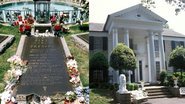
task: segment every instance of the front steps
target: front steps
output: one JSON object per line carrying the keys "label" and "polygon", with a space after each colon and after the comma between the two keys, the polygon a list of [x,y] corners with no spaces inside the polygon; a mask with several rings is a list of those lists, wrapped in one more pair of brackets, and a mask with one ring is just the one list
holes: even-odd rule
{"label": "front steps", "polygon": [[162,98],[171,97],[173,96],[171,94],[167,87],[161,86],[147,86],[149,87],[145,87],[146,92],[148,92],[148,99]]}

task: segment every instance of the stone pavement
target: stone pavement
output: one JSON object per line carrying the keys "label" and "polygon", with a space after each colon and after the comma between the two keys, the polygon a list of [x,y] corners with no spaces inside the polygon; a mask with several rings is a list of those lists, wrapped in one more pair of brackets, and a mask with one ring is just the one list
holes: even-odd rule
{"label": "stone pavement", "polygon": [[185,98],[160,98],[156,99],[148,99],[148,101],[146,102],[140,103],[143,104],[185,104]]}

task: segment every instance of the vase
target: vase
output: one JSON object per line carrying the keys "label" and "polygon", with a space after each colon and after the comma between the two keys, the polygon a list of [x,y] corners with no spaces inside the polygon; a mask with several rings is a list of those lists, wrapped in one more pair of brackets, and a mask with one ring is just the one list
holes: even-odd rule
{"label": "vase", "polygon": [[178,80],[174,80],[174,88],[178,88],[178,84],[177,86]]}

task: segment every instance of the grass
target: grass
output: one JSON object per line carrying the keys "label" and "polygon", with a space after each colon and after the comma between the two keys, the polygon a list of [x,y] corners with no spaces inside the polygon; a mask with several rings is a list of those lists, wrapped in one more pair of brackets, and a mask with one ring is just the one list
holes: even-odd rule
{"label": "grass", "polygon": [[70,36],[66,36],[65,38],[71,53],[72,54],[73,54],[76,60],[78,65],[78,69],[80,73],[80,76],[83,86],[88,86],[89,84],[89,56],[88,52],[86,52],[76,46],[74,42],[72,42],[72,38]]}
{"label": "grass", "polygon": [[69,27],[69,32],[67,33],[61,33],[66,36],[68,35],[71,35],[85,32],[89,32],[88,31],[80,30],[80,25],[78,24],[74,25],[68,25]]}
{"label": "grass", "polygon": [[20,33],[18,33],[18,27],[6,26],[0,25],[0,34],[10,34],[15,36],[15,40],[13,44],[2,54],[0,56],[0,82],[3,82],[3,78],[4,74],[10,67],[9,66],[9,62],[8,64],[7,59],[16,53],[16,51],[20,38],[21,34],[20,36]]}
{"label": "grass", "polygon": [[112,95],[113,95],[111,90],[105,89],[91,89],[90,96],[90,104],[115,104],[113,103],[113,99]]}
{"label": "grass", "polygon": [[86,42],[89,43],[89,35],[87,34],[83,35],[77,35],[77,36]]}

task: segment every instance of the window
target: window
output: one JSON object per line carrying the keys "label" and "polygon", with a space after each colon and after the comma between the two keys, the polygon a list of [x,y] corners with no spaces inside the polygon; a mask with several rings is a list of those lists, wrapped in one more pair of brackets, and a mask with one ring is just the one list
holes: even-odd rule
{"label": "window", "polygon": [[159,41],[158,40],[154,40],[155,53],[155,57],[159,57]]}
{"label": "window", "polygon": [[102,50],[103,48],[103,41],[102,37],[94,37],[94,50]]}
{"label": "window", "polygon": [[94,50],[94,37],[93,36],[89,36],[89,50]]}
{"label": "window", "polygon": [[156,74],[157,80],[159,80],[160,74],[160,62],[158,61],[156,61]]}
{"label": "window", "polygon": [[105,50],[105,52],[108,48],[108,41],[107,37],[103,37],[103,50]]}
{"label": "window", "polygon": [[184,48],[184,41],[171,41],[171,44],[172,50],[176,48],[178,46],[183,46]]}
{"label": "window", "polygon": [[158,51],[159,53],[159,44],[158,40],[154,40],[155,51]]}
{"label": "window", "polygon": [[103,81],[103,70],[94,70],[93,73],[93,81],[95,82],[99,82]]}

